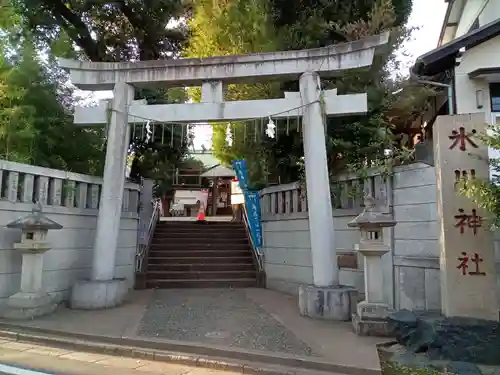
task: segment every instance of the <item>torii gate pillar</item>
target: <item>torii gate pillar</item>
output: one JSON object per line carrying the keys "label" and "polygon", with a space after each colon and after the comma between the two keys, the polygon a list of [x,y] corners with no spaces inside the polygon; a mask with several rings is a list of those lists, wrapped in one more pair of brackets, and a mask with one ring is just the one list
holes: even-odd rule
{"label": "torii gate pillar", "polygon": [[123,194],[126,176],[126,160],[130,137],[130,127],[128,123],[128,109],[134,98],[134,88],[129,84],[122,82],[118,82],[114,85],[111,117],[107,133],[107,145],[102,189],[94,243],[92,267],[90,280],[78,280],[73,286],[70,301],[70,307],[76,309],[97,309],[114,307],[122,303],[128,292],[128,286],[125,279],[118,279],[114,277],[116,257],[121,218]]}
{"label": "torii gate pillar", "polygon": [[310,236],[313,277],[313,285],[299,286],[299,308],[301,315],[317,318],[348,321],[351,317],[351,310],[358,292],[353,288],[340,286],[334,236],[334,228],[326,148],[325,127],[326,127],[320,101],[321,97],[320,76],[315,72],[307,72],[302,74],[299,81],[300,93],[305,106],[303,117],[303,141]]}
{"label": "torii gate pillar", "polygon": [[334,256],[334,230],[326,149],[325,128],[324,118],[319,100],[321,91],[319,85],[320,79],[318,74],[313,72],[306,72],[300,78],[299,82],[301,95],[304,101],[304,105],[303,126],[304,159],[305,163],[307,196],[308,205],[312,255],[313,275],[314,286],[322,287],[337,286],[339,282],[336,256]]}

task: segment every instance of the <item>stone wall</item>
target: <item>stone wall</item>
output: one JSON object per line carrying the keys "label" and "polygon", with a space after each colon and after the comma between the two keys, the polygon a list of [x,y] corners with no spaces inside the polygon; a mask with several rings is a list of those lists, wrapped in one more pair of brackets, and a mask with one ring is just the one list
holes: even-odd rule
{"label": "stone wall", "polygon": [[[6,229],[5,225],[12,221],[31,212],[34,201],[41,201],[43,208],[43,212],[50,218],[65,227],[61,230],[49,232],[48,238],[53,248],[44,255],[43,287],[58,300],[65,300],[69,289],[75,280],[89,277],[92,258],[92,251],[95,233],[102,180],[100,178],[10,162],[0,161],[1,188],[0,193],[0,303],[4,302],[6,298],[19,290],[20,284],[21,255],[13,249],[13,243],[20,240],[20,230]],[[138,222],[137,210],[139,194],[139,186],[132,184],[126,184],[124,196],[120,233],[115,271],[116,277],[125,277],[132,288],[134,280]]]}
{"label": "stone wall", "polygon": [[[395,307],[399,309],[424,310],[437,311],[441,309],[440,272],[437,212],[436,207],[436,184],[435,167],[421,163],[399,168],[394,177],[394,190],[393,207],[394,217],[398,224],[394,229],[394,243],[393,247],[395,284]],[[497,281],[497,294],[500,299],[500,231],[495,231],[495,238]]]}
{"label": "stone wall", "polygon": [[[372,176],[364,183],[363,192],[370,192],[381,201],[386,203],[388,213],[392,212],[397,223],[395,227],[384,232],[386,243],[390,245],[392,251],[383,257],[384,269],[385,296],[388,302],[397,309],[426,310],[436,311],[441,309],[438,231],[436,204],[436,182],[435,167],[422,163],[415,163],[410,165],[397,167],[391,179],[383,184],[379,176]],[[312,271],[307,204],[302,196],[298,183],[284,185],[279,185],[262,190],[263,250],[265,254],[265,265],[268,287],[296,295],[298,284],[312,284]],[[359,200],[341,194],[340,202],[334,202],[337,208],[333,210],[335,230],[335,241],[340,269],[340,280],[342,284],[355,286],[359,291],[364,292],[363,259],[355,251],[359,236],[356,230],[347,227],[347,223],[360,213],[362,208]],[[497,270],[497,292],[500,299],[500,230],[495,233],[496,266]],[[351,188],[357,184],[354,177],[346,175],[338,177],[343,187],[347,186]]]}
{"label": "stone wall", "polygon": [[422,310],[440,310],[438,230],[436,207],[436,179],[434,167],[421,163],[417,163],[408,166],[400,167],[394,175],[393,207],[394,217],[397,222],[394,232],[393,250],[395,283],[395,307]]}
{"label": "stone wall", "polygon": [[264,246],[263,250],[265,259],[265,268],[267,279],[267,287],[273,289],[284,291],[293,294],[297,293],[297,286],[300,284],[308,284],[312,283],[312,272],[310,242],[308,218],[297,218],[295,219],[271,220],[263,221],[263,236]]}
{"label": "stone wall", "polygon": [[[436,197],[434,168],[422,163],[417,163],[410,165],[396,168],[393,178],[385,179],[375,173],[362,182],[351,174],[340,175],[334,186],[334,209],[335,241],[340,271],[339,277],[342,284],[354,286],[364,294],[363,258],[356,252],[359,235],[358,231],[347,226],[348,222],[362,211],[361,194],[372,194],[388,213],[394,212],[398,225],[394,228],[386,229],[384,233],[385,241],[391,248],[391,252],[383,257],[384,270],[385,296],[388,302],[397,307],[418,308],[434,308],[439,305],[439,285],[434,278],[438,274],[439,264],[437,260],[437,238],[435,206]],[[262,190],[262,216],[263,222],[265,263],[268,287],[296,294],[298,284],[312,284],[312,270],[307,205],[297,183],[272,187]]]}
{"label": "stone wall", "polygon": [[[261,191],[263,231],[263,249],[265,260],[265,266],[268,288],[279,290],[292,294],[297,294],[299,284],[311,284],[313,280],[307,203],[298,183],[270,187]],[[359,239],[359,233],[356,229],[350,228],[346,225],[363,210],[361,206],[363,192],[376,196],[382,204],[388,204],[388,185],[381,176],[370,176],[364,183],[360,183],[355,175],[346,174],[339,177],[334,186],[334,207],[333,211],[335,230],[335,240],[338,262],[340,269],[339,277],[341,284],[355,286],[362,294],[364,290],[363,267],[363,258],[354,250]],[[393,291],[387,291],[389,299]],[[392,285],[392,277],[388,282]]]}

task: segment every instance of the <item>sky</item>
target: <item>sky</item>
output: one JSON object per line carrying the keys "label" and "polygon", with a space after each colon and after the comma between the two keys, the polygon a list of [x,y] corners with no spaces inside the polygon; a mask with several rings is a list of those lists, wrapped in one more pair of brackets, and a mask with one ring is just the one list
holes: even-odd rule
{"label": "sky", "polygon": [[[446,10],[446,5],[445,0],[413,0],[413,9],[409,19],[409,26],[420,28],[414,32],[411,39],[403,47],[401,52],[398,57],[402,63],[401,70],[406,73],[417,57],[437,47],[438,40]],[[196,149],[200,149],[203,143],[209,149],[211,142],[211,126],[196,126],[195,133],[194,145]],[[98,99],[111,98],[112,96],[111,92],[98,92],[93,95]]]}
{"label": "sky", "polygon": [[401,60],[408,66],[412,64],[416,58],[437,47],[438,40],[446,11],[447,5],[445,0],[413,0],[413,9],[409,19],[409,26],[421,28],[413,33],[412,38],[403,48],[410,54],[408,57],[401,56]]}

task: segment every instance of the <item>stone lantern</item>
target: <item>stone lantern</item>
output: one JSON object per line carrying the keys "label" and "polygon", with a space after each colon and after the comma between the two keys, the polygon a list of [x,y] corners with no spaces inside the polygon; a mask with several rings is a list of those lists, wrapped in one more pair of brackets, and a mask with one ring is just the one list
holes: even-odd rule
{"label": "stone lantern", "polygon": [[22,231],[21,242],[14,243],[13,247],[21,252],[22,256],[21,282],[20,291],[7,299],[7,307],[3,314],[4,318],[19,319],[31,319],[40,316],[52,313],[57,307],[50,296],[42,289],[43,258],[43,254],[52,248],[47,241],[48,230],[62,229],[61,225],[46,217],[42,213],[42,208],[39,202],[33,209],[32,213],[15,221],[8,224],[6,228],[19,229]]}
{"label": "stone lantern", "polygon": [[359,245],[359,251],[364,257],[365,300],[358,303],[356,311],[352,317],[353,327],[357,334],[361,335],[388,336],[387,317],[393,310],[384,300],[384,294],[382,256],[390,251],[390,247],[384,244],[383,228],[394,227],[397,223],[388,215],[383,213],[375,207],[374,198],[367,196],[365,199],[365,210],[348,224],[349,227],[356,227],[360,229],[361,239]]}

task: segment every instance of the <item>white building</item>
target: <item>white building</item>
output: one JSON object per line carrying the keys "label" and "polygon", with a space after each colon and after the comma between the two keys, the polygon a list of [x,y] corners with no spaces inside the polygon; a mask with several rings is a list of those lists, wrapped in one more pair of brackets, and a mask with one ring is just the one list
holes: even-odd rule
{"label": "white building", "polygon": [[419,57],[412,69],[412,73],[421,79],[436,81],[451,85],[453,112],[457,114],[479,112],[486,112],[486,122],[495,123],[500,123],[500,0],[447,0],[448,6],[437,48]]}

